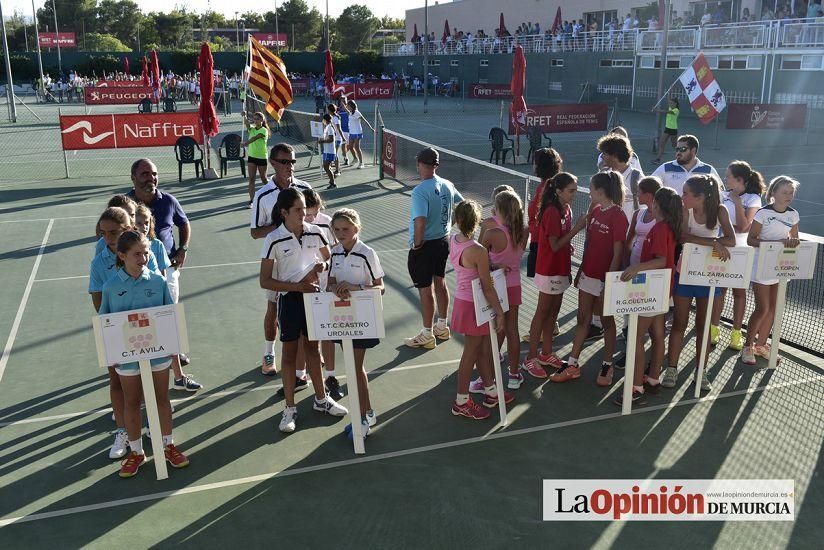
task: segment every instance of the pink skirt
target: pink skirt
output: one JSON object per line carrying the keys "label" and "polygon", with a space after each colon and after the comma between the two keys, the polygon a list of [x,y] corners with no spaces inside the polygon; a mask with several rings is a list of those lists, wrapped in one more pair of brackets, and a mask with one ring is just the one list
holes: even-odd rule
{"label": "pink skirt", "polygon": [[457,333],[470,336],[483,336],[489,334],[489,328],[487,322],[479,327],[476,322],[474,302],[460,299],[455,299],[453,304],[451,321],[450,325],[452,330]]}
{"label": "pink skirt", "polygon": [[522,303],[522,288],[520,284],[515,286],[508,286],[507,289],[508,300],[510,306],[520,306]]}

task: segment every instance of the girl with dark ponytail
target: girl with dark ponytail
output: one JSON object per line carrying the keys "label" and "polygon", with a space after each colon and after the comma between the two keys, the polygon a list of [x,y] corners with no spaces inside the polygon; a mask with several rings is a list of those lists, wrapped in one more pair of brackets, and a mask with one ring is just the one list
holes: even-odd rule
{"label": "girl with dark ponytail", "polygon": [[539,223],[537,216],[544,189],[548,182],[563,169],[563,161],[559,153],[551,148],[540,148],[534,154],[534,173],[541,181],[530,201],[527,208],[527,212],[530,241],[527,265],[527,277],[534,278],[538,249],[538,227]]}
{"label": "girl with dark ponytail", "polygon": [[[753,170],[750,164],[744,161],[734,161],[727,166],[725,181],[727,191],[722,193],[722,203],[729,213],[731,223],[735,231],[736,246],[747,246],[747,237],[756,212],[761,208],[765,185],[763,177],[758,171]],[[742,326],[746,307],[747,289],[732,289],[733,299],[733,324],[728,347],[740,352],[744,345]],[[726,297],[726,289],[723,288],[719,299],[714,301],[710,331],[710,344],[716,345],[720,338],[720,320]]]}
{"label": "girl with dark ponytail", "polygon": [[[713,247],[716,254],[725,261],[731,257],[727,248],[736,246],[735,236],[728,211],[721,206],[720,194],[721,182],[712,175],[691,176],[684,184],[683,195],[684,221],[680,237],[681,242],[685,244],[690,243]],[[703,341],[704,325],[707,320],[707,310],[710,287],[681,284],[676,273],[674,297],[675,311],[669,342],[669,365],[665,372],[661,386],[669,388],[675,387],[677,380],[677,370],[692,303],[694,298],[696,304],[695,323],[696,337],[696,366],[702,352],[708,357],[708,342]],[[699,383],[702,391],[711,391],[711,386],[705,371]],[[716,298],[720,293],[716,287]],[[680,270],[680,263],[675,271]]]}

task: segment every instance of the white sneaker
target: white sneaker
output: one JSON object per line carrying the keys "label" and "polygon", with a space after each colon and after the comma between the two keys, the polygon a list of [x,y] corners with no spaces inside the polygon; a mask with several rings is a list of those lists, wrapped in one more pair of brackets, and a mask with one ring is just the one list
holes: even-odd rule
{"label": "white sneaker", "polygon": [[331,397],[327,396],[323,402],[319,402],[316,397],[313,400],[313,410],[328,414],[332,416],[341,417],[348,414],[348,410],[344,407],[336,402]]}
{"label": "white sneaker", "polygon": [[363,169],[367,167],[362,163],[359,163],[361,164],[358,164],[357,169]]}
{"label": "white sneaker", "polygon": [[124,458],[128,447],[128,436],[125,429],[118,429],[115,434],[115,438],[109,453],[109,458],[113,460]]}
{"label": "white sneaker", "polygon": [[663,379],[661,382],[661,386],[667,388],[672,388],[676,386],[678,373],[677,368],[673,367],[668,367],[665,372]]}
{"label": "white sneaker", "polygon": [[283,412],[281,420],[279,424],[279,431],[286,433],[293,433],[296,429],[296,425],[297,411],[296,407],[286,407]]}
{"label": "white sneaker", "polygon": [[484,384],[482,378],[478,377],[470,382],[469,389],[469,393],[480,394],[484,394]]}
{"label": "white sneaker", "polygon": [[375,412],[376,411],[369,409],[371,410],[366,411],[365,417],[369,427],[374,427],[377,423],[377,416]]}
{"label": "white sneaker", "polygon": [[404,344],[409,347],[416,348],[434,349],[436,346],[436,339],[434,335],[429,336],[423,335],[425,333],[421,332],[412,338],[408,338],[404,339]]}

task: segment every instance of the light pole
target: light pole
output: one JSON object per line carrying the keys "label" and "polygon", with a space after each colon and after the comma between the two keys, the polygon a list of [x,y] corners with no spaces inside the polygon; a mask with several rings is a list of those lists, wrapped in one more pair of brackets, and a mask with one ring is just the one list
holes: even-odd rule
{"label": "light pole", "polygon": [[275,25],[276,43],[276,47],[278,54],[280,53],[279,34],[278,8],[277,0],[275,0]]}
{"label": "light pole", "polygon": [[428,99],[428,56],[429,48],[428,17],[428,0],[425,1],[425,8],[424,35],[426,39],[424,43],[424,77],[423,81],[424,87],[424,97],[423,101],[424,113],[427,113]]}
{"label": "light pole", "polygon": [[[658,84],[658,94],[659,102],[662,97],[664,88],[664,79],[667,62],[668,36],[670,25],[671,0],[665,0],[661,53],[661,59]],[[661,125],[661,112],[656,112],[656,128],[659,133],[658,139],[660,140]],[[658,151],[659,157],[662,152]]]}
{"label": "light pole", "polygon": [[238,51],[240,51],[239,27],[239,21],[238,16],[239,12],[237,11],[235,12],[236,26],[236,46]]}
{"label": "light pole", "polygon": [[60,47],[59,42],[59,32],[56,13],[55,0],[52,0],[53,14],[55,26],[55,42],[57,47],[58,61],[59,71],[58,78],[60,78],[62,74],[62,60]]}
{"label": "light pole", "polygon": [[45,87],[40,44],[36,10],[34,0],[32,0],[33,18],[35,30],[35,40],[36,44],[39,70],[40,78],[40,84],[39,84],[41,96],[45,102]]}
{"label": "light pole", "polygon": [[7,81],[6,88],[9,110],[9,116],[12,123],[16,123],[16,106],[14,100],[13,82],[7,38],[5,23],[2,12],[2,3],[0,3],[0,23],[2,23],[2,34],[5,63]]}

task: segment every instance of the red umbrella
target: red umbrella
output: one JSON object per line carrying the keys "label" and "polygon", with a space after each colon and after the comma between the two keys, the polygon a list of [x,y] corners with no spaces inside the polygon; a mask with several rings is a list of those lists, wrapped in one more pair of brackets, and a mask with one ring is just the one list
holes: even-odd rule
{"label": "red umbrella", "polygon": [[522,127],[525,127],[525,119],[527,108],[524,97],[526,62],[524,53],[522,48],[519,44],[515,50],[512,69],[512,74],[510,87],[513,98],[510,113],[512,124],[515,128],[516,134],[518,138],[516,146],[516,155],[519,155],[519,138]]}
{"label": "red umbrella", "polygon": [[551,30],[553,34],[557,32],[561,27],[562,23],[561,7],[559,5],[556,12],[555,18],[552,25]]}
{"label": "red umbrella", "polygon": [[447,41],[447,38],[451,35],[448,20],[445,20],[444,32],[442,38],[442,42],[444,45]]}
{"label": "red umbrella", "polygon": [[334,92],[335,88],[334,71],[331,53],[328,49],[325,52],[324,83],[329,94],[332,95]]}
{"label": "red umbrella", "polygon": [[499,28],[497,29],[499,37],[504,35],[505,30],[506,31],[503,12],[501,12],[500,15],[499,24]]}
{"label": "red umbrella", "polygon": [[150,83],[148,67],[148,59],[144,56],[141,61],[142,67],[141,78],[142,76],[142,85],[145,87],[149,87]]}
{"label": "red umbrella", "polygon": [[418,33],[417,26],[418,25],[414,24],[414,31],[413,35],[411,39],[412,42],[418,42],[420,37],[419,37]]}
{"label": "red umbrella", "polygon": [[124,72],[128,75],[130,72],[130,65],[128,57],[124,56],[123,60],[124,68]]}
{"label": "red umbrella", "polygon": [[160,72],[159,63],[156,51],[152,49],[151,56],[151,85],[154,91],[155,98],[159,100],[161,93]]}
{"label": "red umbrella", "polygon": [[200,72],[199,78],[201,91],[201,101],[199,109],[199,115],[204,134],[211,137],[218,134],[219,122],[213,101],[214,85],[213,58],[208,43],[203,42],[198,60]]}

